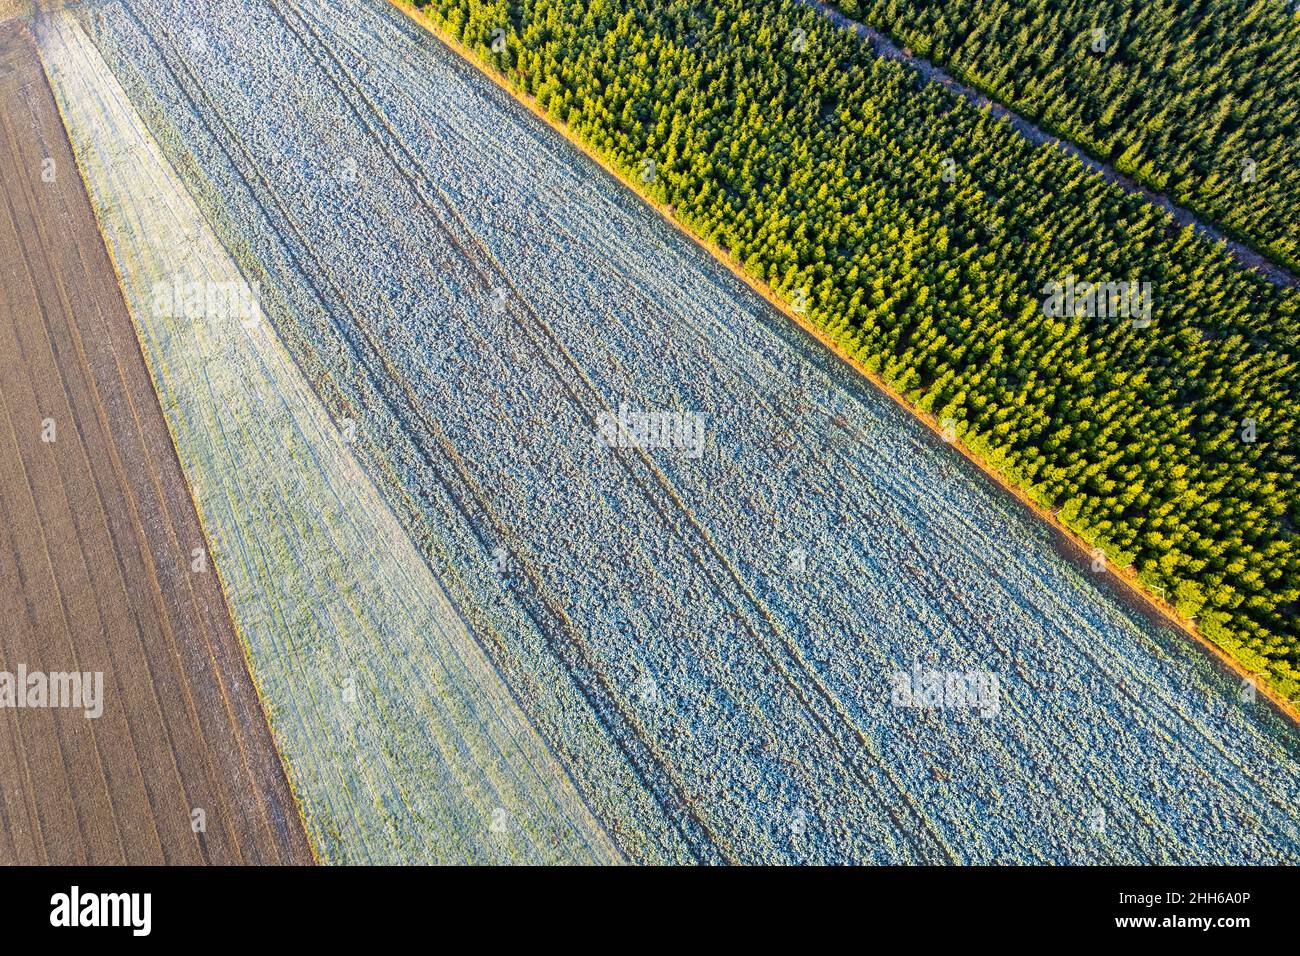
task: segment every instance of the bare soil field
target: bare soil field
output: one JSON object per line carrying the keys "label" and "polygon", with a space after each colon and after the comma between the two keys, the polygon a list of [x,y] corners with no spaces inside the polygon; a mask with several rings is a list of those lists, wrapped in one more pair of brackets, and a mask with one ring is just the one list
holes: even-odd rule
{"label": "bare soil field", "polygon": [[103,672],[102,716],[89,719],[81,708],[0,707],[0,863],[310,863],[313,857],[257,695],[143,358],[51,94],[26,27],[12,21],[0,28],[0,355],[0,672]]}

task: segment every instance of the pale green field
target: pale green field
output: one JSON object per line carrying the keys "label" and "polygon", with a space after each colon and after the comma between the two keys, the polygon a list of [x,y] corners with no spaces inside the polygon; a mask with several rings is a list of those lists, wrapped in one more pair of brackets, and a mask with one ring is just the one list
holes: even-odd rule
{"label": "pale green field", "polygon": [[243,279],[149,135],[91,40],[72,17],[60,16],[39,36],[47,70],[92,197],[221,577],[318,856],[330,862],[509,861],[548,863],[609,861],[619,856],[520,709],[346,445],[346,424],[332,422],[267,321],[250,309],[235,315],[223,308],[186,318],[156,307],[155,286],[202,282],[209,288],[237,287]]}

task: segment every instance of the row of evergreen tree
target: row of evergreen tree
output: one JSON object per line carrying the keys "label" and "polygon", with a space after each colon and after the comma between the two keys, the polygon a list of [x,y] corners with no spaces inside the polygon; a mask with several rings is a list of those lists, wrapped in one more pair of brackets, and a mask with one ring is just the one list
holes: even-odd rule
{"label": "row of evergreen tree", "polygon": [[1295,0],[993,0],[836,0],[842,11],[871,25],[989,95],[1214,222],[1280,263],[1300,268],[1300,3]]}
{"label": "row of evergreen tree", "polygon": [[[1293,696],[1300,696],[1300,552],[1297,548],[1296,344],[1300,294],[1264,282],[1187,229],[1175,230],[1165,212],[1098,178],[1057,148],[1032,146],[1007,126],[903,66],[876,57],[858,39],[796,0],[716,0],[704,4],[639,0],[430,0],[432,17],[623,171],[701,236],[724,247],[748,272],[807,309],[809,317],[919,406],[952,425],[965,442],[1120,566],[1132,566],[1206,633]],[[1087,283],[1129,282],[1149,293],[1116,316],[1085,294]]]}

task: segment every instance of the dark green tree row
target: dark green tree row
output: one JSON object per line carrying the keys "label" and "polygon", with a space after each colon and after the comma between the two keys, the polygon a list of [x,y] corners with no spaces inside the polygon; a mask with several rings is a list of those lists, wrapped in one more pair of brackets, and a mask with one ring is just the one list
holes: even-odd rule
{"label": "dark green tree row", "polygon": [[1292,0],[1070,0],[836,0],[842,11],[871,25],[999,101],[1213,221],[1277,261],[1296,269],[1300,264],[1300,3]]}
{"label": "dark green tree row", "polygon": [[[1247,273],[1189,230],[1175,231],[1165,213],[1105,182],[1056,149],[1033,147],[1006,126],[900,65],[876,58],[858,39],[795,0],[725,0],[697,5],[646,0],[432,0],[431,16],[635,181],[653,159],[656,176],[643,188],[698,234],[722,246],[753,275],[790,299],[806,299],[808,316],[920,407],[954,424],[964,441],[1097,548],[1164,594],[1218,643],[1270,676],[1289,696],[1300,696],[1300,555],[1293,532],[1300,519],[1296,474],[1297,361],[1300,296]],[[1045,291],[1070,280],[1150,282],[1150,325],[1139,317],[1051,316]]]}

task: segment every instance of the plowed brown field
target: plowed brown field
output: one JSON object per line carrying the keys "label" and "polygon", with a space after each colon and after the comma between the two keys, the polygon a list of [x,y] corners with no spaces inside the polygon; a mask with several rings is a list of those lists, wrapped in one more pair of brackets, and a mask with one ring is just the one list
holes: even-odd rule
{"label": "plowed brown field", "polygon": [[0,671],[103,672],[103,716],[89,720],[81,709],[0,707],[0,863],[310,863],[312,856],[211,561],[193,571],[194,550],[206,548],[201,528],[109,260],[30,36],[16,21],[0,27],[0,476]]}

